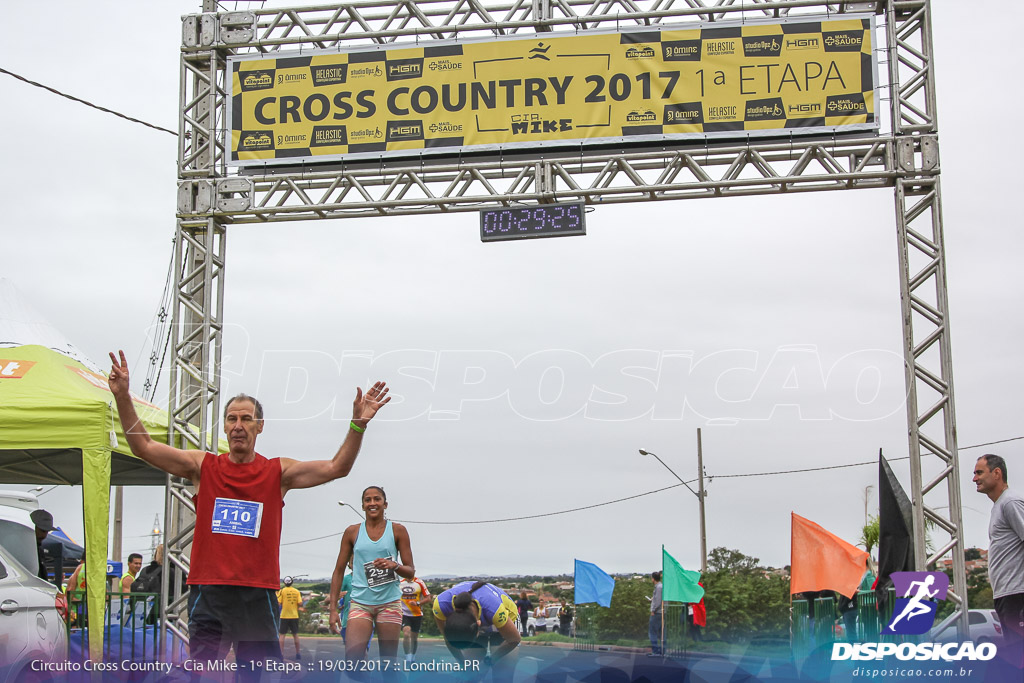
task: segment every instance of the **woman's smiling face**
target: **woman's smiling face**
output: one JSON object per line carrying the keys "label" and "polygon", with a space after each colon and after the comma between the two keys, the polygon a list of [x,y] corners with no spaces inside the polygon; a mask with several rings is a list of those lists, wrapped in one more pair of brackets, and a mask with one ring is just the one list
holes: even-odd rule
{"label": "woman's smiling face", "polygon": [[364,493],[362,499],[362,508],[368,518],[378,518],[382,516],[387,507],[387,503],[381,490],[374,487],[370,487]]}

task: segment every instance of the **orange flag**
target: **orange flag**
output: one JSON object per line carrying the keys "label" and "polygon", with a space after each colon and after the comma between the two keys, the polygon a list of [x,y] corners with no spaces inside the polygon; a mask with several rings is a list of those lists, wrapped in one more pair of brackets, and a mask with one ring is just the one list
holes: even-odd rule
{"label": "orange flag", "polygon": [[791,568],[790,594],[812,591],[833,590],[849,598],[855,594],[865,571],[868,553],[844,541],[811,521],[792,512]]}

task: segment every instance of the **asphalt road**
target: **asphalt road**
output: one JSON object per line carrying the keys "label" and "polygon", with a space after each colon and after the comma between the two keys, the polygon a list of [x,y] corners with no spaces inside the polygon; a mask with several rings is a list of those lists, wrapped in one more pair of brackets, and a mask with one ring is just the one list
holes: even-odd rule
{"label": "asphalt road", "polygon": [[455,662],[440,640],[420,640],[415,664],[406,664],[400,644],[397,674],[393,665],[386,673],[381,671],[376,643],[372,644],[367,660],[362,665],[344,660],[344,646],[339,637],[301,638],[303,660],[295,661],[292,642],[285,641],[285,665],[292,667],[291,673],[311,681],[338,681],[340,673],[359,674],[351,677],[360,680],[400,680],[427,683],[434,681],[509,681],[513,683],[566,683],[588,680],[614,681],[682,681],[689,675],[691,680],[740,680],[766,673],[767,662],[763,658],[729,657],[702,654],[687,658],[672,659],[652,658],[639,651],[575,651],[567,647],[523,643],[503,671],[484,667],[477,670]]}

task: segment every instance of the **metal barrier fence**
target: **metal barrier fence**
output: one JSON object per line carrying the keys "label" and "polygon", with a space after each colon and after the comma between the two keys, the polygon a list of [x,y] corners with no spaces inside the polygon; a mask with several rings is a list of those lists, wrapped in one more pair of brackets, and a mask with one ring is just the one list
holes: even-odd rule
{"label": "metal barrier fence", "polygon": [[793,600],[792,605],[792,647],[795,655],[805,655],[815,648],[824,644],[840,641],[853,642],[901,642],[903,638],[897,635],[881,635],[881,629],[890,621],[896,593],[890,588],[886,609],[881,613],[877,608],[875,591],[858,591],[856,598],[856,618],[850,622],[837,613],[835,601],[831,598],[817,598],[811,606],[806,600]]}
{"label": "metal barrier fence", "polygon": [[[108,591],[106,595],[106,608],[102,622],[104,637],[103,656],[105,660],[118,661],[129,659],[136,661],[154,661],[158,658],[165,661],[181,661],[186,653],[181,643],[169,636],[162,651],[158,646],[159,620],[159,593],[128,593]],[[81,662],[88,657],[89,631],[98,627],[90,620],[84,591],[69,591],[68,596],[69,611],[68,624],[69,660]]]}
{"label": "metal barrier fence", "polygon": [[[686,618],[686,605],[679,603],[664,603],[663,645],[665,654],[670,656],[685,654],[700,637],[698,632],[692,632]],[[598,649],[596,622],[599,606],[590,604],[576,606],[575,629],[572,648],[577,651],[594,651]],[[647,630],[636,635],[639,640],[647,641]]]}
{"label": "metal barrier fence", "polygon": [[700,637],[700,630],[692,628],[687,619],[687,604],[679,603],[663,603],[663,626],[662,639],[665,654],[669,656],[681,656],[686,654]]}
{"label": "metal barrier fence", "polygon": [[597,651],[596,617],[599,607],[594,604],[575,605],[575,625],[573,643],[573,650],[582,651]]}
{"label": "metal barrier fence", "polygon": [[[805,656],[816,647],[838,641],[861,642],[901,642],[903,638],[896,635],[881,635],[882,628],[891,618],[896,595],[890,590],[886,609],[879,613],[874,591],[858,591],[856,617],[852,621],[837,613],[835,600],[831,598],[816,599],[812,605],[805,600],[793,600],[791,612],[791,644],[794,655]],[[703,635],[702,630],[693,630],[687,620],[687,605],[679,603],[664,603],[663,641],[665,655],[670,656],[683,656],[696,647]],[[596,619],[599,608],[594,604],[576,605],[576,619],[573,649],[579,651],[593,651],[598,649]],[[646,641],[647,632],[635,635]]]}

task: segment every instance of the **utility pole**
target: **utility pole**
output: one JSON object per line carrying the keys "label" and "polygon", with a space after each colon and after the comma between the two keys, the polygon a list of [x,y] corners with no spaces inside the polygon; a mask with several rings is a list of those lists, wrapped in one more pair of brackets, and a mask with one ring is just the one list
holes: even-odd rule
{"label": "utility pole", "polygon": [[697,428],[697,455],[698,477],[698,489],[700,528],[701,562],[701,571],[702,577],[707,571],[707,553],[706,534],[705,511],[705,501],[706,493],[704,487],[704,473],[702,461],[702,452],[701,429]]}
{"label": "utility pole", "polygon": [[123,486],[114,486],[114,522],[113,529],[112,550],[110,559],[116,562],[122,561],[122,540],[123,518]]}
{"label": "utility pole", "polygon": [[151,557],[155,556],[156,546],[162,542],[161,539],[160,519],[159,514],[155,514],[154,521],[151,537]]}
{"label": "utility pole", "polygon": [[870,484],[865,487],[864,494],[864,526],[866,527],[868,523],[868,512],[869,498],[870,490],[875,486]]}

